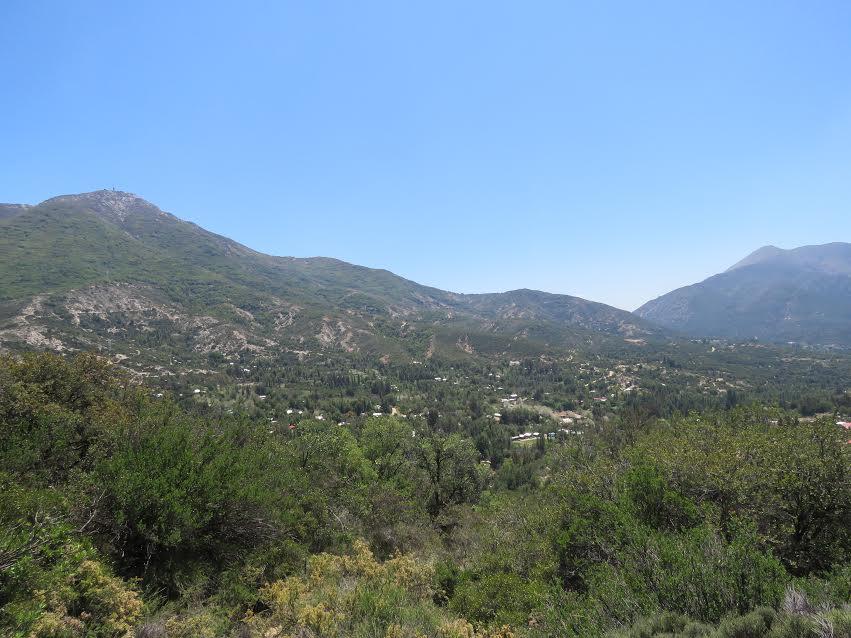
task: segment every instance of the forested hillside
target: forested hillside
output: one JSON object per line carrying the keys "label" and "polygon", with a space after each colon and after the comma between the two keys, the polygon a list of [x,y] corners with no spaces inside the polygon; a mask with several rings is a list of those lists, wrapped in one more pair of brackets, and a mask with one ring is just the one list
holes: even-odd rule
{"label": "forested hillside", "polygon": [[493,349],[560,353],[596,335],[603,339],[660,336],[663,330],[625,311],[574,297],[529,291],[483,295],[462,295],[423,286],[385,271],[361,267],[330,258],[295,258],[264,255],[165,212],[135,195],[111,190],[52,198],[36,206],[5,206],[0,213],[0,349],[40,348],[98,350],[118,354],[147,369],[168,364],[175,353],[183,360],[203,358],[211,351],[234,354],[246,351],[265,355],[283,350],[300,353],[355,352],[399,361],[430,356],[439,348],[449,355],[465,357],[475,353],[478,344]]}
{"label": "forested hillside", "polygon": [[184,409],[155,388],[135,383],[114,365],[90,355],[67,357],[43,354],[0,360],[0,632],[7,636],[286,637],[657,636],[851,636],[851,445],[833,416],[804,420],[790,412],[761,405],[659,418],[633,419],[626,415],[589,422],[581,435],[542,436],[485,460],[468,433],[441,414],[367,417],[343,424],[301,416],[288,425],[202,408]]}

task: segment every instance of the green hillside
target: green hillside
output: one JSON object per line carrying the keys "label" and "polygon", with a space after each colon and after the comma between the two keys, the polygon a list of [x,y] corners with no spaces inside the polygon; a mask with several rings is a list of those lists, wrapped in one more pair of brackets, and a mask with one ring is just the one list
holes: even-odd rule
{"label": "green hillside", "polygon": [[213,350],[231,353],[252,349],[267,352],[281,348],[312,352],[329,349],[406,359],[434,355],[429,343],[440,344],[459,330],[483,347],[450,346],[448,356],[465,356],[515,344],[518,352],[565,351],[593,331],[612,338],[660,335],[660,330],[626,312],[573,297],[526,291],[485,295],[461,295],[420,285],[383,270],[371,269],[328,258],[274,257],[260,253],[180,219],[131,194],[111,190],[57,197],[32,207],[6,206],[0,225],[0,345],[13,348],[51,344],[56,348],[85,348],[124,345],[126,351],[139,346],[138,333],[146,332],[145,350],[149,359],[159,351],[149,335],[179,332],[188,338],[184,357]]}

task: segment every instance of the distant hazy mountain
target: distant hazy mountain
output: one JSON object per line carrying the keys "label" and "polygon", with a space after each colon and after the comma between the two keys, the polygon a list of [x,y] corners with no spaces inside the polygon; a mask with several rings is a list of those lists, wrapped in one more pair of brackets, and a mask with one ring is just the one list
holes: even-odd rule
{"label": "distant hazy mountain", "polygon": [[0,204],[0,348],[104,349],[113,352],[148,353],[156,361],[218,352],[227,355],[289,351],[299,354],[335,350],[396,358],[536,353],[567,348],[595,337],[619,339],[659,335],[660,329],[630,313],[574,297],[527,290],[485,295],[462,295],[423,286],[383,270],[370,269],[327,258],[272,257],[258,252],[171,215],[135,195],[111,190],[52,198],[36,206]]}
{"label": "distant hazy mountain", "polygon": [[786,250],[771,246],[761,248],[723,272],[700,283],[678,289],[645,304],[635,312],[640,316],[669,328],[695,336],[712,336],[732,338],[756,338],[773,341],[793,341],[813,344],[851,346],[851,243],[831,243]]}

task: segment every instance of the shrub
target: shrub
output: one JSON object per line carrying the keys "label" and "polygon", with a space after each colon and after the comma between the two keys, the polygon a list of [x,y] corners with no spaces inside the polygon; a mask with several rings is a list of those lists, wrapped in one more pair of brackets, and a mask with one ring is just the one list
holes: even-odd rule
{"label": "shrub", "polygon": [[498,573],[465,578],[456,586],[450,608],[460,615],[481,623],[523,626],[528,624],[530,613],[540,605],[545,595],[544,587],[540,582],[527,581],[513,573]]}
{"label": "shrub", "polygon": [[142,602],[137,593],[121,580],[111,574],[102,563],[85,558],[65,581],[58,583],[50,591],[34,591],[34,600],[44,611],[34,622],[29,632],[30,638],[70,638],[80,636],[95,638],[124,638],[132,635],[132,631],[142,612]]}
{"label": "shrub", "polygon": [[306,574],[272,583],[261,590],[260,599],[269,611],[248,614],[244,621],[251,636],[270,638],[304,634],[330,638],[354,636],[387,636],[393,638],[414,638],[418,636],[480,636],[468,622],[449,617],[433,604],[435,571],[432,566],[405,555],[397,555],[387,561],[379,562],[363,541],[355,541],[351,554],[341,556],[321,554],[310,557]]}

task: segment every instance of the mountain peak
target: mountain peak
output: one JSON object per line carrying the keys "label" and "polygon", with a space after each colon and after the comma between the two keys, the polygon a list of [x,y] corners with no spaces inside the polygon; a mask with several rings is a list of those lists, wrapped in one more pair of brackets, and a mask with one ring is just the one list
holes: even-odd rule
{"label": "mountain peak", "polygon": [[804,268],[826,273],[849,275],[851,271],[851,243],[834,242],[821,245],[809,245],[786,250],[771,246],[762,247],[728,269],[727,273],[741,268],[758,264],[772,264],[780,266],[795,268]]}
{"label": "mountain peak", "polygon": [[766,245],[753,252],[726,270],[728,272],[747,266],[768,261],[783,255],[786,251],[773,245]]}
{"label": "mountain peak", "polygon": [[146,200],[132,193],[121,191],[104,189],[91,192],[58,196],[44,201],[39,206],[57,206],[84,209],[116,222],[124,222],[128,217],[141,214],[167,215],[163,211]]}

